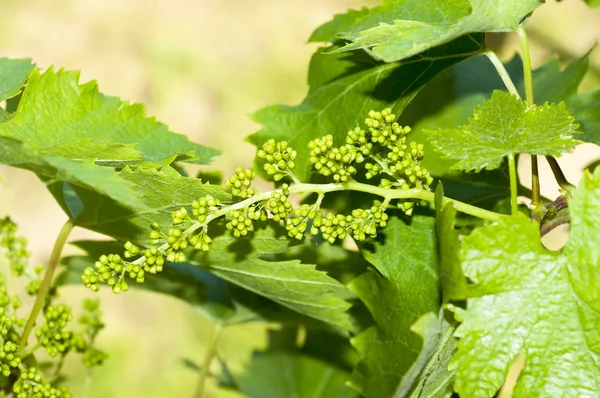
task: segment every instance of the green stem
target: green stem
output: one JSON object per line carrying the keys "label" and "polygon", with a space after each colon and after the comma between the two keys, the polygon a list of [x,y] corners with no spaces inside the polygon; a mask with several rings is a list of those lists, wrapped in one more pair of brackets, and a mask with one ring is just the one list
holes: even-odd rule
{"label": "green stem", "polygon": [[532,70],[531,61],[528,40],[527,35],[523,26],[520,26],[516,31],[519,41],[521,49],[523,66],[526,100],[529,105],[534,105]]}
{"label": "green stem", "polygon": [[569,192],[576,187],[568,181],[561,168],[557,160],[552,156],[546,156],[546,160],[547,160],[550,166],[556,181],[561,188],[565,191]]}
{"label": "green stem", "polygon": [[222,330],[222,324],[218,323],[214,325],[210,335],[208,345],[200,371],[199,379],[194,397],[197,398],[202,398],[204,395],[206,380],[209,374],[210,366],[216,352],[216,348],[219,336]]}
{"label": "green stem", "polygon": [[57,237],[47,266],[45,272],[41,287],[39,291],[20,340],[20,348],[22,349],[27,346],[28,338],[35,324],[37,318],[44,305],[52,284],[53,277],[61,256],[62,251],[67,241],[69,235],[75,225],[72,219],[68,219],[66,223],[64,224]]}
{"label": "green stem", "polygon": [[485,54],[491,62],[505,85],[509,92],[515,96],[520,99],[521,97],[508,72],[500,60],[495,52],[491,50],[487,50]]}
{"label": "green stem", "polygon": [[532,179],[532,204],[534,207],[538,207],[542,205],[541,194],[539,176],[538,164],[538,160],[536,155],[531,155]]}
{"label": "green stem", "polygon": [[[321,195],[331,192],[342,191],[354,191],[367,193],[382,197],[388,201],[395,199],[413,199],[422,200],[433,203],[435,200],[435,193],[421,189],[390,189],[357,182],[342,183],[317,184],[301,183],[293,184],[289,186],[289,192],[298,194],[307,193],[315,193]],[[263,192],[244,200],[222,208],[209,215],[203,223],[196,222],[183,232],[184,235],[188,235],[199,229],[204,227],[214,220],[223,216],[234,210],[240,210],[248,207],[255,203],[269,200],[274,192],[282,192],[281,189],[271,191]],[[497,221],[504,215],[502,214],[490,211],[462,202],[450,198],[444,197],[443,202],[445,204],[451,203],[457,211],[490,221]],[[169,244],[165,243],[157,249],[162,253],[169,248]],[[145,256],[141,256],[132,263],[137,264],[142,264],[145,260]],[[514,191],[516,195],[516,187]]]}
{"label": "green stem", "polygon": [[[524,82],[525,86],[526,100],[529,106],[534,105],[533,84],[531,60],[528,40],[526,32],[523,26],[520,26],[516,31],[519,41],[521,49],[523,65]],[[538,160],[536,155],[531,155],[532,173],[532,209],[536,219],[542,216],[542,204],[540,190],[540,186],[538,166]]]}
{"label": "green stem", "polygon": [[517,195],[517,175],[514,154],[510,154],[508,158],[509,172],[510,181],[511,201],[511,208],[512,214],[516,214],[518,212]]}

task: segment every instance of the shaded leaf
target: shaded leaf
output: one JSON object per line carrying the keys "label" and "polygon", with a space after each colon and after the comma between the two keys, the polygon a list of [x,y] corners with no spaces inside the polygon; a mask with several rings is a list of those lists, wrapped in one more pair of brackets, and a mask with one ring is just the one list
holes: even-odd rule
{"label": "shaded leaf", "polygon": [[334,15],[333,20],[319,26],[311,35],[308,42],[326,42],[335,43],[339,38],[339,33],[349,30],[358,18],[368,15],[369,11],[368,7],[364,7],[360,10],[348,10],[348,12],[344,14],[338,14]]}
{"label": "shaded leaf", "polygon": [[143,210],[144,206],[138,203],[137,194],[133,185],[122,179],[113,170],[95,165],[92,161],[76,161],[57,156],[45,156],[39,151],[27,145],[20,140],[3,135],[3,128],[9,121],[0,124],[0,160],[3,164],[28,170],[33,172],[43,179],[49,182],[60,181],[62,186],[62,182],[95,192],[95,194],[110,198],[123,206],[137,206]]}
{"label": "shaded leaf", "polygon": [[577,90],[588,70],[589,66],[589,57],[592,49],[582,57],[571,62],[566,68],[562,68],[559,60],[555,57],[551,59],[537,69],[533,71],[533,89],[535,102],[542,105],[544,102],[557,103],[563,101],[572,96],[577,94]]}
{"label": "shaded leaf", "polygon": [[338,37],[351,42],[337,51],[346,51],[369,48],[373,56],[386,62],[393,62],[404,59],[445,43],[469,33],[486,32],[502,32],[514,30],[538,7],[543,4],[543,0],[457,0],[453,1],[437,0],[425,2],[417,0],[383,0],[382,5],[372,8],[369,12],[352,10],[344,15],[338,15],[333,20],[318,28],[316,34],[317,38],[330,40],[333,31],[338,30]]}
{"label": "shaded leaf", "polygon": [[253,398],[277,398],[286,397],[309,398],[353,398],[357,395],[345,385],[348,374],[325,363],[310,357],[296,353],[276,352],[269,352],[254,355],[245,372],[235,378],[241,391]]}
{"label": "shaded leaf", "polygon": [[411,331],[411,326],[421,316],[430,312],[438,313],[441,301],[438,280],[438,271],[434,219],[414,215],[409,226],[396,218],[392,218],[381,234],[382,238],[374,243],[372,250],[363,245],[361,251],[365,257],[376,268],[353,281],[349,286],[367,306],[376,324],[353,339],[352,343],[361,355],[361,360],[356,367],[349,383],[366,397],[389,397],[393,395],[405,375],[419,356],[423,345],[421,338]]}
{"label": "shaded leaf", "polygon": [[426,135],[436,150],[442,153],[445,158],[460,160],[452,167],[466,171],[479,170],[483,168],[492,169],[498,168],[505,157],[521,153],[541,155],[555,155],[572,150],[580,142],[572,138],[576,132],[578,125],[574,124],[574,119],[563,103],[528,106],[524,101],[504,92],[494,91],[490,99],[486,101],[475,110],[468,124],[455,129],[426,130]]}
{"label": "shaded leaf", "polygon": [[210,252],[193,257],[192,262],[200,265],[216,275],[248,290],[268,298],[299,313],[316,319],[328,325],[341,333],[346,334],[351,327],[346,311],[350,305],[342,298],[348,296],[347,289],[340,283],[323,272],[317,271],[313,264],[305,264],[298,260],[278,261],[272,258],[275,255],[287,251],[289,247],[289,238],[284,234],[278,234],[271,226],[256,230],[251,236],[237,238],[228,234],[215,237]]}
{"label": "shaded leaf", "polygon": [[573,114],[580,125],[580,129],[584,133],[577,137],[583,141],[598,144],[600,144],[600,110],[598,106],[600,102],[600,90],[583,93],[566,99],[566,104]]}

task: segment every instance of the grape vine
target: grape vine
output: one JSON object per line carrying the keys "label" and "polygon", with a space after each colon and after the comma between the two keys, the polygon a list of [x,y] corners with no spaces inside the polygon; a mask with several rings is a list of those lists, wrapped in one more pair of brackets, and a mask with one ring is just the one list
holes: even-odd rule
{"label": "grape vine", "polygon": [[[80,396],[64,375],[77,355],[90,383],[93,369],[108,361],[97,335],[105,328],[98,299],[85,297],[79,309],[60,296],[65,284],[83,285],[86,296],[109,287],[116,295],[136,288],[174,297],[190,305],[210,329],[201,356],[180,360],[196,375],[195,398],[205,398],[210,389],[228,388],[250,397],[356,397],[376,398],[501,397],[595,397],[600,389],[600,251],[595,243],[600,223],[600,168],[588,167],[578,184],[570,183],[562,169],[560,155],[574,151],[580,143],[600,144],[599,91],[579,92],[592,60],[589,52],[565,66],[554,58],[534,71],[525,25],[543,0],[409,1],[389,0],[374,8],[348,11],[317,28],[309,41],[325,43],[310,59],[307,96],[298,106],[266,106],[252,116],[261,129],[247,138],[257,149],[252,167],[238,167],[226,178],[203,168],[193,177],[189,165],[208,165],[220,151],[191,142],[145,114],[143,107],[101,94],[95,82],[80,84],[78,73],[50,67],[42,71],[28,60],[0,59],[0,150],[0,163],[35,172],[67,216],[46,263],[32,266],[27,244],[10,217],[0,219],[0,262],[8,264],[0,276],[0,396],[23,398]],[[222,347],[238,351],[226,329],[260,321],[260,347],[239,362]],[[516,36],[521,56],[505,63],[485,42],[488,32],[506,32]],[[80,251],[66,257],[63,252],[75,227],[106,235],[111,241],[71,241]],[[542,195],[539,163],[545,158],[560,188],[554,199]],[[564,223],[571,229],[561,250],[547,250],[541,238]],[[531,155],[531,189],[522,185],[517,172],[521,155]],[[169,395],[182,395],[170,385]]]}
{"label": "grape vine", "polygon": [[[157,224],[151,225],[150,242],[154,247],[143,249],[128,241],[123,255],[116,254],[102,255],[94,265],[84,270],[81,279],[88,289],[98,292],[101,284],[108,284],[116,294],[129,290],[126,277],[143,284],[146,273],[155,274],[162,271],[166,260],[172,263],[185,262],[187,249],[206,252],[210,250],[212,240],[209,234],[209,224],[222,217],[226,219],[226,227],[234,237],[245,236],[254,231],[254,221],[271,219],[285,227],[290,238],[301,240],[307,235],[320,235],[322,239],[332,244],[349,236],[358,241],[377,237],[377,230],[387,226],[387,209],[396,207],[408,215],[412,214],[416,200],[433,201],[434,196],[429,187],[434,180],[421,162],[424,156],[423,144],[406,140],[411,128],[398,124],[396,115],[387,107],[382,112],[370,111],[364,121],[367,130],[356,127],[347,133],[345,144],[335,148],[331,134],[309,142],[311,167],[316,173],[331,179],[333,183],[321,184],[303,183],[293,174],[297,152],[285,142],[267,141],[257,153],[257,157],[263,160],[264,171],[276,182],[282,181],[280,188],[261,193],[251,185],[256,175],[252,169],[238,168],[224,184],[239,201],[226,206],[217,199],[208,195],[193,201],[189,210],[184,207],[172,212],[172,228],[162,232]],[[375,200],[370,208],[355,209],[349,214],[324,213],[322,202],[326,193],[336,191],[360,191],[379,196],[382,200]],[[502,215],[459,202],[446,199],[463,212],[490,220],[498,220]],[[295,208],[289,198],[292,193],[317,193],[317,198],[314,204],[303,204]],[[377,180],[378,186],[355,181],[360,169],[365,180]]]}

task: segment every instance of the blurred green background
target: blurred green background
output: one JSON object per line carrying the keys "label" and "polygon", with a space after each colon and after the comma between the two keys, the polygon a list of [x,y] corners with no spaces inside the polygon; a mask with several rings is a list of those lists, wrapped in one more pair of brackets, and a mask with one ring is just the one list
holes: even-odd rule
{"label": "blurred green background", "polygon": [[[374,5],[377,1],[341,0],[211,0],[101,0],[20,0],[5,0],[0,3],[0,56],[32,58],[42,69],[52,65],[81,71],[82,81],[97,79],[103,93],[147,104],[148,114],[169,125],[173,131],[187,134],[192,140],[221,149],[224,153],[213,166],[226,174],[238,165],[251,165],[254,148],[242,140],[258,128],[247,116],[260,107],[275,103],[297,104],[306,92],[306,76],[309,58],[317,46],[305,44],[314,27],[349,8]],[[110,359],[90,377],[75,357],[68,362],[65,371],[72,376],[68,383],[76,397],[81,397],[88,382],[87,397],[191,397],[197,382],[197,374],[183,365],[182,358],[200,363],[211,324],[203,316],[176,299],[133,291],[117,297],[105,290],[98,295],[102,298],[107,327],[100,335],[98,345],[110,354]],[[0,166],[7,181],[0,185],[0,216],[10,214],[30,241],[34,263],[45,262],[65,216],[33,174]],[[581,0],[566,0],[560,3],[551,0],[535,13],[529,26],[533,49],[534,65],[539,65],[554,52],[566,59],[582,56],[600,37],[600,10],[589,10]],[[255,324],[226,328],[218,345],[219,354],[230,362],[234,371],[241,370],[253,349],[263,347],[266,341],[265,325]],[[600,155],[597,146],[585,145],[574,155],[565,156],[561,161],[572,181],[577,181],[584,165]],[[517,46],[515,38],[498,35],[492,39],[504,60],[513,57]],[[63,290],[60,298],[78,308],[81,297],[94,295],[80,287],[70,287]],[[589,88],[600,83],[600,49],[592,55],[592,70],[585,83]],[[208,397],[235,397],[235,393],[218,390],[211,383]],[[542,190],[550,197],[556,196],[556,185],[545,183]],[[72,233],[72,240],[98,236],[81,230]],[[548,175],[548,169],[542,164],[542,175]]]}

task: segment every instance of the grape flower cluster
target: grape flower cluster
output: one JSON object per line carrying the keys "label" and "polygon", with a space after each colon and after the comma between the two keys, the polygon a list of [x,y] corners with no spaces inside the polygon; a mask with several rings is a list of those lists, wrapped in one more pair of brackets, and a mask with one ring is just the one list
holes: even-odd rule
{"label": "grape flower cluster", "polygon": [[[222,217],[225,229],[236,238],[245,237],[255,230],[257,222],[263,222],[270,218],[284,227],[291,238],[302,240],[308,235],[320,235],[323,240],[332,243],[350,236],[359,241],[377,236],[377,229],[387,226],[387,207],[394,206],[411,215],[415,203],[410,200],[392,200],[388,198],[365,209],[355,209],[349,214],[336,214],[322,210],[322,201],[327,189],[320,191],[318,184],[302,184],[294,172],[298,153],[286,142],[280,142],[270,139],[256,153],[265,173],[273,179],[278,186],[274,191],[261,193],[253,184],[256,174],[252,169],[236,168],[234,174],[224,182],[224,186],[231,196],[225,202],[208,194],[192,202],[189,207],[181,207],[173,212],[169,226],[152,224],[149,239],[151,247],[145,249],[126,241],[124,255],[114,254],[101,256],[93,265],[84,270],[82,277],[85,286],[96,292],[102,283],[108,284],[116,294],[128,290],[127,277],[141,284],[146,275],[159,273],[167,263],[185,262],[191,250],[208,252],[214,240],[209,234],[209,224]],[[420,164],[424,156],[422,144],[406,140],[411,128],[400,125],[390,108],[379,112],[371,110],[364,121],[364,128],[355,127],[348,132],[342,146],[335,146],[333,136],[329,135],[310,141],[308,160],[314,172],[332,180],[336,190],[344,189],[358,179],[375,180],[380,192],[397,190],[428,189],[433,180],[428,170]],[[304,192],[318,193],[317,201],[295,207],[289,195]],[[309,186],[307,190],[300,189],[302,185]]]}
{"label": "grape flower cluster", "polygon": [[[18,315],[22,305],[19,295],[9,295],[6,275],[0,274],[0,374],[12,381],[12,396],[21,398],[44,397],[68,398],[72,396],[65,387],[59,387],[45,380],[41,370],[35,366],[35,359],[30,359],[38,349],[44,349],[50,357],[61,357],[60,362],[56,364],[55,374],[61,369],[62,358],[70,352],[82,353],[82,362],[89,367],[101,365],[108,355],[94,347],[94,339],[103,326],[100,316],[99,300],[85,300],[83,314],[78,323],[85,329],[79,333],[68,328],[72,317],[71,308],[64,304],[53,304],[58,295],[53,288],[47,297],[41,324],[33,330],[38,342],[33,348],[20,347],[19,342],[26,326],[28,314]],[[30,295],[37,294],[42,284],[41,275],[45,266],[30,268],[28,262],[30,255],[26,248],[27,240],[17,235],[17,227],[9,218],[0,219],[0,260],[6,258],[9,262],[12,276],[27,278],[26,293]]]}

